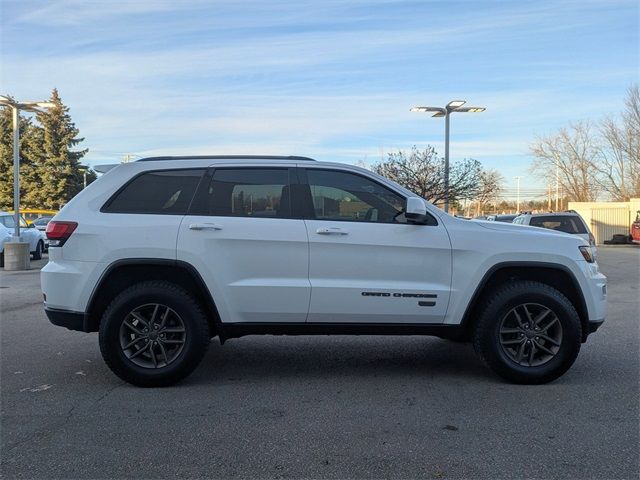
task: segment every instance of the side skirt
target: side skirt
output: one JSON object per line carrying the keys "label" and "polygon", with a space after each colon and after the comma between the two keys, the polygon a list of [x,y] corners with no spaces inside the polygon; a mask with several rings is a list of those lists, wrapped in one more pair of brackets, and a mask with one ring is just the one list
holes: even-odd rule
{"label": "side skirt", "polygon": [[220,337],[222,344],[227,339],[240,337],[248,335],[416,335],[435,336],[443,338],[458,338],[466,333],[464,328],[458,325],[428,324],[385,324],[339,323],[223,323],[223,333]]}

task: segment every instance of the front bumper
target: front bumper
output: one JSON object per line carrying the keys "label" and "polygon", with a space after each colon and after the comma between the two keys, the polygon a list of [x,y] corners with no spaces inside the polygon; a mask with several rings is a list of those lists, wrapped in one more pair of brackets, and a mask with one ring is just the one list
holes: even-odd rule
{"label": "front bumper", "polygon": [[81,312],[76,312],[65,310],[45,307],[45,313],[52,324],[66,328],[70,330],[87,332],[85,314]]}
{"label": "front bumper", "polygon": [[604,322],[604,318],[599,320],[590,320],[587,325],[587,329],[585,337],[590,334],[596,332]]}

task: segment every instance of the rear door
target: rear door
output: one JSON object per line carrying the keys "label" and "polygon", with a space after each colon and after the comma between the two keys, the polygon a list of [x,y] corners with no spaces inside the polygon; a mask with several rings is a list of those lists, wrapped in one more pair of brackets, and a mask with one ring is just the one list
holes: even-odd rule
{"label": "rear door", "polygon": [[217,166],[209,171],[197,194],[189,214],[185,216],[179,228],[177,258],[196,267],[210,290],[223,322],[268,322],[273,323],[302,322],[306,320],[310,296],[310,285],[308,277],[308,239],[303,219],[295,217],[291,207],[291,188],[297,181],[295,169],[284,166],[265,167],[259,166]]}
{"label": "rear door", "polygon": [[343,323],[442,323],[448,306],[451,281],[451,245],[445,228],[434,219],[433,225],[416,225],[407,223],[402,212],[406,198],[369,177],[354,172],[331,169],[309,167],[301,171],[301,180],[308,184],[305,219],[310,247],[309,274],[312,290],[308,322]]}

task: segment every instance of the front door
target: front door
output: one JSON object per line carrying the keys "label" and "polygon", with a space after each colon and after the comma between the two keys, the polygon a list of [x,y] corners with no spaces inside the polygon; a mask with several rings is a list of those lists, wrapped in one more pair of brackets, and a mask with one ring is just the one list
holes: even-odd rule
{"label": "front door", "polygon": [[442,323],[448,306],[451,281],[451,246],[445,228],[434,219],[434,225],[409,225],[402,214],[406,198],[369,177],[351,172],[308,167],[300,175],[309,185],[308,193],[312,207],[307,209],[306,224],[310,248],[309,277],[312,289],[308,322],[339,323]]}
{"label": "front door", "polygon": [[302,218],[294,219],[291,210],[290,187],[296,171],[286,167],[240,167],[227,168],[218,167],[210,171],[199,189],[189,214],[184,217],[179,230],[177,258],[196,267],[209,289],[217,306],[222,322],[305,322],[310,296],[310,286],[308,276],[308,245],[306,229]]}

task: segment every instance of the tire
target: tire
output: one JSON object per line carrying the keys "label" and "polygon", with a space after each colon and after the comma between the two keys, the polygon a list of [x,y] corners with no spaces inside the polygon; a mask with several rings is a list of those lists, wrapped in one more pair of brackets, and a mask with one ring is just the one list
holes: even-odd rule
{"label": "tire", "polygon": [[36,248],[36,249],[33,253],[33,258],[34,260],[38,260],[42,259],[42,255],[44,247],[44,243],[42,241],[38,241]]}
{"label": "tire", "polygon": [[0,267],[4,267],[4,252],[3,252],[1,253],[0,254]]}
{"label": "tire", "polygon": [[[208,321],[200,305],[187,291],[172,283],[164,281],[146,281],[131,286],[115,297],[104,312],[99,329],[99,342],[102,355],[109,368],[120,378],[134,385],[142,387],[159,387],[171,385],[185,378],[198,366],[208,347],[210,340]],[[154,329],[153,325],[161,325],[161,329]],[[144,331],[146,324],[148,333]]]}
{"label": "tire", "polygon": [[[497,287],[481,308],[481,312],[473,332],[474,349],[481,359],[496,373],[510,382],[521,384],[542,384],[555,380],[566,372],[574,362],[580,350],[582,336],[579,316],[570,301],[560,292],[549,285],[532,281],[517,281]],[[535,320],[544,313],[548,310],[536,325]],[[542,348],[547,349],[548,355]]]}

